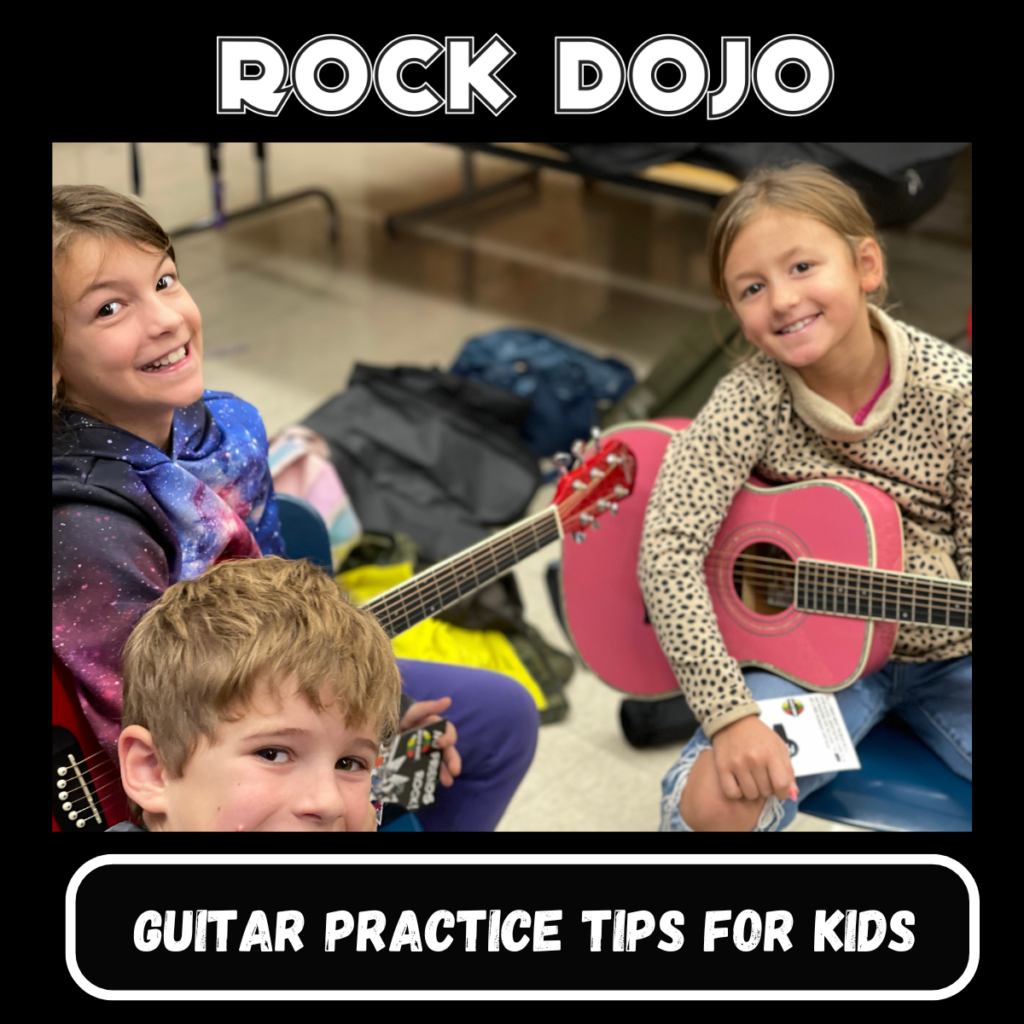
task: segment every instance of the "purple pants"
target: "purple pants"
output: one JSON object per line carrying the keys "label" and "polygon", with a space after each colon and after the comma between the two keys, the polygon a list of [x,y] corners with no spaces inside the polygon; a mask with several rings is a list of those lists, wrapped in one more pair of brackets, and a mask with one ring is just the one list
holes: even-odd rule
{"label": "purple pants", "polygon": [[493,831],[532,761],[536,745],[540,717],[535,702],[525,687],[509,676],[489,670],[402,658],[396,659],[402,676],[404,693],[418,701],[451,697],[452,702],[445,715],[455,726],[459,735],[456,746],[462,760],[462,771],[450,788],[439,787],[439,798],[433,806],[416,811],[425,831]]}

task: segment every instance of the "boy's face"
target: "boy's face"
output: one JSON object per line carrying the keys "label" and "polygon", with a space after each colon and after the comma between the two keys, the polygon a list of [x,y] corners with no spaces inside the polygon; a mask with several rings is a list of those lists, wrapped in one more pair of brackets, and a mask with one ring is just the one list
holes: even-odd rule
{"label": "boy's face", "polygon": [[379,750],[372,721],[354,730],[330,707],[317,714],[298,693],[294,674],[282,683],[277,699],[263,685],[251,709],[238,721],[221,723],[213,746],[204,737],[186,765],[181,779],[165,778],[165,811],[150,827],[170,831],[361,831],[367,820],[371,773]]}
{"label": "boy's face", "polygon": [[[833,351],[847,346],[860,323],[864,294],[880,284],[880,275],[856,266],[844,239],[819,220],[788,211],[769,208],[758,213],[737,236],[723,270],[732,308],[747,339],[771,357],[795,368],[811,366]],[[877,243],[867,239],[860,249],[877,251]]]}

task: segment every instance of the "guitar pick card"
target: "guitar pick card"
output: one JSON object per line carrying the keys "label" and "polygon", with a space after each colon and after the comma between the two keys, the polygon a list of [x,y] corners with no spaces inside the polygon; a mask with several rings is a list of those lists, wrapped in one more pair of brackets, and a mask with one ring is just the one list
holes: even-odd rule
{"label": "guitar pick card", "polygon": [[447,719],[409,730],[397,736],[378,758],[371,779],[371,802],[378,804],[397,803],[411,811],[434,804],[442,788],[438,777],[443,755],[437,745],[446,730]]}
{"label": "guitar pick card", "polygon": [[850,735],[844,722],[835,695],[808,692],[798,696],[757,701],[761,711],[761,721],[774,730],[787,744],[796,777],[836,771],[859,769],[861,765]]}

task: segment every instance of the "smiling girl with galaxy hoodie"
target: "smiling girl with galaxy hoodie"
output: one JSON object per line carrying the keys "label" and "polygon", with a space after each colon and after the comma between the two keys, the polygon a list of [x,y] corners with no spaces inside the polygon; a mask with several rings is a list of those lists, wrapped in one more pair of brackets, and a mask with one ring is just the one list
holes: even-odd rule
{"label": "smiling girl with galaxy hoodie", "polygon": [[[285,554],[269,467],[266,432],[256,408],[229,393],[203,390],[203,337],[200,311],[180,280],[170,238],[137,201],[96,185],[53,187],[53,438],[53,651],[75,679],[79,700],[97,738],[116,764],[122,702],[122,648],[146,609],[173,583],[196,577],[221,560]],[[447,788],[461,775],[456,791],[421,816],[426,830],[492,830],[532,761],[539,719],[531,695],[515,679],[485,670],[402,659],[403,701],[401,729],[413,728],[445,712],[463,753],[448,747],[441,781]]]}

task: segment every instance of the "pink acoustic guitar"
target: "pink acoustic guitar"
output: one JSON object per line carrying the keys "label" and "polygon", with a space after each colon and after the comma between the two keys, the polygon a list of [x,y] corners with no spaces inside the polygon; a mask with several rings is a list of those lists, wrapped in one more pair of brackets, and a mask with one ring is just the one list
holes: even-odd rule
{"label": "pink acoustic guitar", "polygon": [[[896,503],[881,491],[856,480],[827,480],[770,487],[752,477],[737,495],[705,561],[705,574],[716,617],[728,652],[742,664],[762,666],[811,690],[836,691],[881,668],[889,660],[900,621],[972,629],[972,584],[903,573],[901,517]],[[678,419],[624,425],[605,432],[601,438],[622,440],[636,456],[637,472],[631,499],[622,503],[614,530],[588,534],[585,546],[566,545],[561,566],[564,616],[574,643],[584,662],[606,683],[631,696],[656,699],[677,695],[680,688],[648,618],[637,579],[637,558],[647,502],[670,438],[691,421]]]}

